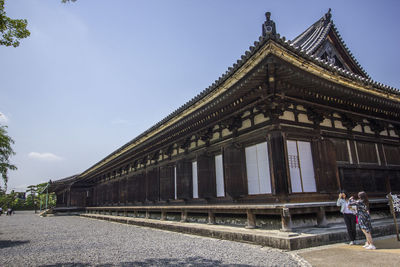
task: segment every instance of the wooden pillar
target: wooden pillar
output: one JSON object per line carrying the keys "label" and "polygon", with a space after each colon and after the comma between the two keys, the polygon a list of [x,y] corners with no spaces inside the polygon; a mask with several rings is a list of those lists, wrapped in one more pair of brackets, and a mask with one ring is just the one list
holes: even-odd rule
{"label": "wooden pillar", "polygon": [[70,207],[71,205],[71,190],[69,187],[67,195],[67,207]]}
{"label": "wooden pillar", "polygon": [[281,194],[288,195],[288,179],[287,172],[288,174],[286,159],[285,143],[283,135],[280,131],[271,131],[268,136],[270,146],[269,153],[269,158],[271,159],[272,181],[272,194]]}
{"label": "wooden pillar", "polygon": [[325,207],[319,207],[319,209],[317,213],[317,226],[320,227],[327,227],[327,223],[326,216]]}
{"label": "wooden pillar", "polygon": [[329,139],[325,139],[323,140],[313,141],[311,144],[314,161],[316,169],[317,186],[318,192],[325,193],[334,193],[338,191],[340,186],[339,172],[337,166],[335,146]]}
{"label": "wooden pillar", "polygon": [[207,224],[211,225],[215,224],[215,213],[212,211],[208,211],[208,222]]}
{"label": "wooden pillar", "polygon": [[226,194],[234,199],[236,199],[243,195],[247,194],[246,190],[247,186],[246,178],[245,163],[245,158],[244,149],[238,145],[232,143],[225,147],[223,152],[223,156],[224,172],[225,180]]}
{"label": "wooden pillar", "polygon": [[119,188],[120,181],[118,180],[114,180],[111,185],[112,187],[112,198],[111,203],[114,205],[118,205],[120,200],[120,186]]}
{"label": "wooden pillar", "polygon": [[204,154],[197,157],[198,177],[198,193],[200,198],[208,199],[216,197],[216,193],[215,162],[214,156],[206,155],[208,154]]}
{"label": "wooden pillar", "polygon": [[174,199],[175,195],[174,194],[174,166],[170,166],[166,165],[168,166],[162,166],[159,171],[160,177],[160,199],[164,201],[168,201],[170,199]]}
{"label": "wooden pillar", "polygon": [[134,190],[132,199],[137,202],[145,202],[146,196],[146,177],[145,173],[139,173],[141,174],[136,174],[136,175],[132,177],[132,189]]}
{"label": "wooden pillar", "polygon": [[124,209],[124,217],[127,217],[127,211],[128,210]]}
{"label": "wooden pillar", "polygon": [[136,193],[135,182],[134,178],[131,174],[127,179],[127,202],[133,204],[135,200],[135,195]]}
{"label": "wooden pillar", "polygon": [[166,220],[167,214],[165,210],[162,210],[161,213],[160,220]]}
{"label": "wooden pillar", "polygon": [[158,168],[152,168],[154,169],[147,170],[145,176],[146,180],[145,185],[146,183],[146,200],[154,202],[159,201],[159,175]]}
{"label": "wooden pillar", "polygon": [[126,178],[120,178],[119,183],[119,191],[118,202],[120,206],[125,204],[126,200],[125,202],[125,196],[126,182]]}
{"label": "wooden pillar", "polygon": [[281,220],[282,226],[281,231],[288,232],[292,230],[292,222],[289,208],[282,208],[281,215]]}
{"label": "wooden pillar", "polygon": [[180,199],[188,199],[192,198],[193,195],[192,190],[193,190],[192,183],[192,162],[190,161],[184,160],[180,160],[177,164],[177,198]]}
{"label": "wooden pillar", "polygon": [[145,217],[145,219],[149,219],[150,218],[150,214],[149,210],[146,210]]}
{"label": "wooden pillar", "polygon": [[181,212],[181,218],[180,222],[187,222],[187,212],[188,211],[184,210],[182,211]]}
{"label": "wooden pillar", "polygon": [[254,213],[250,210],[248,210],[246,211],[247,215],[247,224],[245,228],[249,229],[253,229],[256,228],[256,217]]}

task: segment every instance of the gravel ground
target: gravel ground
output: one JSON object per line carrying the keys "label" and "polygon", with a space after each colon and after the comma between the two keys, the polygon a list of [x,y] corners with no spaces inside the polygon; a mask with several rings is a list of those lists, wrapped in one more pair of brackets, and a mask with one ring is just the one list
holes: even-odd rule
{"label": "gravel ground", "polygon": [[17,212],[14,216],[0,216],[0,266],[300,266],[288,253],[275,249],[248,244],[195,236],[153,229],[84,218],[76,216],[63,216],[42,218],[30,212]]}

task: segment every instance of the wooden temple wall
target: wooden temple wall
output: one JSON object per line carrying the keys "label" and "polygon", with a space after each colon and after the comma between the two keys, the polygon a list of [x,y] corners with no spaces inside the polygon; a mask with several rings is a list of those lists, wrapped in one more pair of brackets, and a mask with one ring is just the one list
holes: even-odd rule
{"label": "wooden temple wall", "polygon": [[346,115],[328,111],[316,122],[310,114],[308,108],[301,105],[290,104],[280,116],[273,119],[254,108],[239,115],[241,122],[236,129],[223,128],[222,124],[210,125],[211,132],[208,139],[199,138],[195,133],[190,137],[187,146],[182,146],[177,143],[169,145],[169,154],[164,150],[157,151],[160,156],[137,163],[138,159],[116,166],[115,170],[100,174],[86,199],[79,190],[71,193],[71,205],[85,205],[100,206],[109,205],[164,204],[170,202],[199,203],[225,203],[235,201],[245,203],[270,203],[278,201],[294,202],[331,200],[336,198],[338,190],[344,189],[350,192],[366,191],[372,196],[384,196],[388,191],[400,192],[400,151],[398,131],[388,123],[383,123],[384,127],[378,128],[368,119],[359,119],[349,127]]}
{"label": "wooden temple wall", "polygon": [[56,206],[58,207],[62,207],[69,206],[68,203],[68,196],[66,190],[62,190],[64,191],[57,192],[56,197]]}

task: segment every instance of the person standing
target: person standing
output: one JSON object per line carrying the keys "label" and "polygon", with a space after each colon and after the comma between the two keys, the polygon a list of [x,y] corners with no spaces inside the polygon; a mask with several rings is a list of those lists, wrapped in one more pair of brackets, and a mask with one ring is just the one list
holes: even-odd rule
{"label": "person standing", "polygon": [[343,215],[344,217],[344,221],[346,225],[347,230],[350,241],[349,245],[354,245],[354,244],[356,237],[356,211],[354,207],[350,206],[349,205],[349,200],[346,195],[346,193],[342,191],[339,195],[337,202],[337,206],[340,206],[340,211]]}
{"label": "person standing", "polygon": [[372,229],[371,220],[369,209],[369,203],[367,195],[364,191],[362,191],[358,193],[358,200],[356,201],[353,200],[353,197],[350,198],[350,202],[349,205],[352,206],[356,206],[357,208],[358,223],[360,228],[364,234],[367,240],[364,246],[363,247],[367,249],[376,249],[376,247],[374,246],[371,233],[372,233]]}

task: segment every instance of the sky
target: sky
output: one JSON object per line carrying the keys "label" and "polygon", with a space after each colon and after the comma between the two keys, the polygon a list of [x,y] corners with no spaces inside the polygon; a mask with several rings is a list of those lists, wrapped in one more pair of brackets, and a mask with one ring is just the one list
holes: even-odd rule
{"label": "sky", "polygon": [[357,60],[374,80],[400,89],[399,69],[400,55],[398,51],[400,46],[399,22],[400,0],[307,1],[189,0],[136,0],[78,0],[74,3],[61,4],[61,0],[6,0],[5,11],[9,17],[27,19],[31,36],[23,40],[18,48],[0,46],[0,125],[8,125],[8,132],[15,142],[13,148],[17,154],[10,159],[19,169],[9,173],[8,190],[24,191],[28,185],[59,179],[81,173],[158,122],[209,86],[231,66],[261,36],[261,26],[265,19],[265,12],[270,11],[276,24],[277,32],[289,39],[293,39],[321,17],[332,7],[332,18],[343,39]]}

